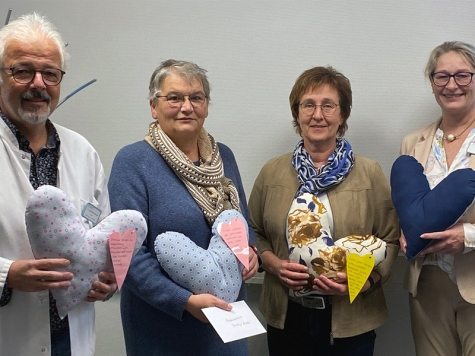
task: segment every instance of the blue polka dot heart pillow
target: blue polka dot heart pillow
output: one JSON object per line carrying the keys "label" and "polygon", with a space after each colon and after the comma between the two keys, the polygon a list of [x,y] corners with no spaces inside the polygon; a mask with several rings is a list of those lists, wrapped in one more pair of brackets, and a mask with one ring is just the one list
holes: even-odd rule
{"label": "blue polka dot heart pillow", "polygon": [[166,232],[158,235],[155,241],[155,252],[162,267],[175,282],[181,286],[196,294],[209,293],[228,302],[233,302],[237,300],[242,283],[242,272],[243,266],[219,233],[220,224],[230,224],[232,219],[241,219],[245,226],[246,233],[248,238],[248,225],[243,216],[237,210],[224,210],[216,219],[212,227],[212,235],[208,249],[204,249],[198,246],[186,236],[178,232]]}

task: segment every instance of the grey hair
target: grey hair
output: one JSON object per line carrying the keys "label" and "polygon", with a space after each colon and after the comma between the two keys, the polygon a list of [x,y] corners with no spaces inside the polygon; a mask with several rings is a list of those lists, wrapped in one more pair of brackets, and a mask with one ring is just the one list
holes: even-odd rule
{"label": "grey hair", "polygon": [[202,84],[204,92],[209,102],[210,98],[210,85],[206,73],[207,71],[192,62],[175,60],[173,59],[169,59],[162,62],[155,70],[150,78],[149,89],[149,100],[153,100],[160,91],[165,78],[172,74],[177,74],[183,77],[189,81],[198,81]]}
{"label": "grey hair", "polygon": [[17,19],[12,21],[0,29],[0,63],[3,63],[6,45],[11,41],[16,40],[28,43],[33,42],[39,39],[49,39],[57,46],[61,60],[61,69],[65,70],[67,60],[69,56],[66,50],[65,44],[61,36],[53,24],[43,16],[37,13],[31,13],[33,14],[22,15]]}
{"label": "grey hair", "polygon": [[475,69],[475,46],[471,45],[471,44],[459,41],[449,41],[441,44],[433,49],[429,57],[429,59],[425,69],[425,75],[430,79],[431,75],[435,70],[439,57],[451,51],[455,52],[461,55],[468,61],[471,66]]}

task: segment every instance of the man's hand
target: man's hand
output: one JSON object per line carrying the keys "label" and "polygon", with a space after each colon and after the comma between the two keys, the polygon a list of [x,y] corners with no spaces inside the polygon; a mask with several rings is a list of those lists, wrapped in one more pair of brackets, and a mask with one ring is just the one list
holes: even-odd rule
{"label": "man's hand", "polygon": [[208,294],[200,294],[196,295],[191,295],[186,305],[185,310],[199,320],[205,323],[209,322],[204,314],[201,309],[209,307],[217,307],[224,310],[229,311],[232,309],[232,306],[228,303],[212,295]]}
{"label": "man's hand", "polygon": [[88,293],[88,297],[84,300],[90,302],[102,301],[107,300],[117,290],[117,286],[115,274],[113,273],[103,271],[99,273],[99,280],[93,282],[91,290]]}
{"label": "man's hand", "polygon": [[56,271],[53,269],[67,267],[70,263],[68,259],[57,258],[59,259],[17,260],[11,264],[8,274],[8,286],[13,289],[25,292],[36,292],[44,290],[59,288],[66,288],[70,286],[73,275],[71,272],[60,271]]}

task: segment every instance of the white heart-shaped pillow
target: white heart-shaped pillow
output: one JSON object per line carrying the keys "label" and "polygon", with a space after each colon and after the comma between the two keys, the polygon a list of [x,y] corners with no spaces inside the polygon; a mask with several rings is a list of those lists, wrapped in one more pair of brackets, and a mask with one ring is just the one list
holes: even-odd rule
{"label": "white heart-shaped pillow", "polygon": [[72,272],[74,276],[70,287],[65,289],[52,289],[51,291],[56,301],[59,314],[62,318],[66,316],[68,312],[85,299],[94,281],[98,279],[98,273],[102,271],[113,271],[108,244],[108,236],[115,231],[122,234],[129,229],[135,230],[137,238],[134,249],[134,255],[143,243],[147,233],[147,226],[142,214],[134,210],[123,210],[112,213],[91,229],[87,229],[83,226],[74,206],[66,194],[61,190],[53,186],[43,185],[33,192],[27,203],[25,218],[27,231],[33,254],[36,259],[49,258],[65,258],[70,261],[70,265],[62,270]]}
{"label": "white heart-shaped pillow", "polygon": [[233,218],[242,219],[246,228],[247,237],[249,236],[247,223],[243,216],[236,210],[224,210],[216,219],[212,227],[212,236],[207,250],[198,246],[186,236],[177,232],[166,232],[158,235],[155,241],[155,251],[161,266],[176,283],[196,294],[209,293],[228,302],[233,302],[237,300],[242,283],[242,272],[243,266],[218,232],[220,224],[224,223],[229,224]]}
{"label": "white heart-shaped pillow", "polygon": [[386,259],[386,242],[373,235],[350,235],[338,240],[333,243],[332,239],[327,240],[323,246],[317,249],[317,252],[311,261],[311,264],[315,277],[321,274],[331,277],[336,277],[336,273],[346,271],[346,262],[349,254],[357,254],[362,257],[369,254],[374,256],[375,264],[375,268]]}

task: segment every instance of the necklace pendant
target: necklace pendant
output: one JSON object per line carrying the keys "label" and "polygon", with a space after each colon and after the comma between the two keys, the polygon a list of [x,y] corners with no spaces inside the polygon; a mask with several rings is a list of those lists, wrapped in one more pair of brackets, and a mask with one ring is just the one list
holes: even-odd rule
{"label": "necklace pendant", "polygon": [[450,135],[446,135],[448,136],[446,137],[447,141],[451,142],[455,140],[456,138],[456,136],[452,134],[448,134]]}

